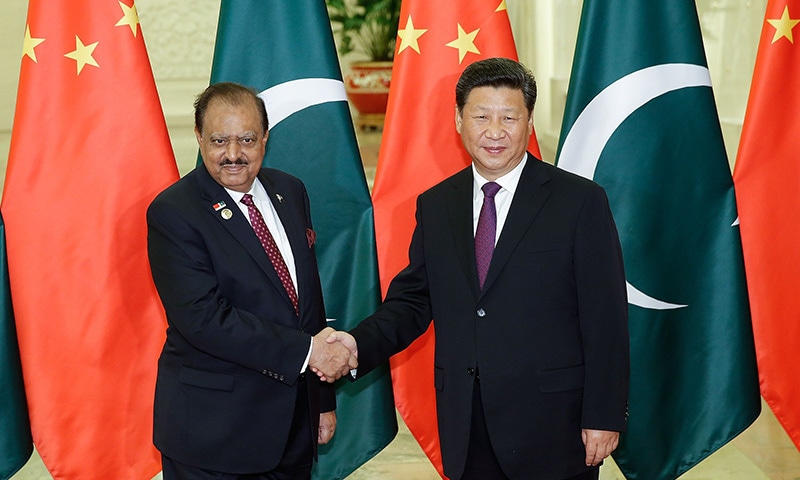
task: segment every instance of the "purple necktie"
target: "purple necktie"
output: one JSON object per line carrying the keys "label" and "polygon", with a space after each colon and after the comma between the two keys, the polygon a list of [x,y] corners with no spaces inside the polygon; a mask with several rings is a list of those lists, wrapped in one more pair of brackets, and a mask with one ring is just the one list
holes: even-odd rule
{"label": "purple necktie", "polygon": [[494,198],[497,193],[501,189],[500,185],[494,182],[489,182],[483,185],[484,199],[478,220],[475,238],[475,249],[477,264],[479,283],[482,290],[489,267],[495,245],[497,217]]}
{"label": "purple necktie", "polygon": [[247,206],[250,219],[253,228],[262,246],[266,252],[278,276],[290,299],[296,313],[298,315],[298,297],[287,266],[278,248],[276,243],[265,222],[261,214],[254,204],[251,194],[245,194],[240,201]]}

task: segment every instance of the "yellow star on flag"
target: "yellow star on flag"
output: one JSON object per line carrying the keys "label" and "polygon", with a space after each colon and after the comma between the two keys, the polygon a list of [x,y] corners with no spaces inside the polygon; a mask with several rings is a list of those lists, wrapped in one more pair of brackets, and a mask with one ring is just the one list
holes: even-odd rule
{"label": "yellow star on flag", "polygon": [[401,39],[401,44],[398,51],[398,55],[403,52],[407,48],[411,48],[419,54],[421,53],[419,48],[418,39],[429,30],[425,29],[415,29],[413,23],[411,16],[409,15],[406,25],[403,29],[398,31],[398,35]]}
{"label": "yellow star on flag", "polygon": [[480,54],[480,51],[475,47],[474,41],[480,29],[477,29],[467,34],[459,23],[458,25],[458,38],[446,44],[446,46],[458,49],[459,51],[459,64],[461,63],[468,52]]}
{"label": "yellow star on flag", "polygon": [[135,38],[137,35],[137,25],[139,25],[139,19],[137,10],[135,5],[129,7],[121,1],[118,2],[123,12],[123,16],[114,26],[129,26]]}
{"label": "yellow star on flag", "polygon": [[38,63],[35,51],[35,47],[46,40],[43,38],[33,38],[30,33],[30,29],[29,25],[26,25],[26,29],[25,36],[23,44],[23,57],[27,56],[32,59],[36,63]]}
{"label": "yellow star on flag", "polygon": [[507,9],[506,0],[502,0],[500,4],[496,9],[495,12],[504,11],[508,10]]}
{"label": "yellow star on flag", "polygon": [[93,57],[92,54],[99,42],[88,45],[84,45],[80,39],[76,34],[76,50],[63,55],[76,61],[78,75],[80,74],[84,66],[88,64],[96,67],[100,67]]}
{"label": "yellow star on flag", "polygon": [[793,44],[793,37],[792,30],[800,21],[800,19],[791,19],[788,10],[788,6],[785,6],[783,13],[780,19],[767,19],[767,22],[776,29],[774,36],[771,43],[774,43],[784,36]]}

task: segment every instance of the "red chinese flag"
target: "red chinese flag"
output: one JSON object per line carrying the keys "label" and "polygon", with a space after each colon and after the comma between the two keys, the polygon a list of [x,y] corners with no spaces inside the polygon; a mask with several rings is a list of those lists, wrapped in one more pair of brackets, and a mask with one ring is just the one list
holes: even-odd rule
{"label": "red chinese flag", "polygon": [[734,174],[735,185],[762,395],[796,446],[800,448],[800,358],[796,347],[800,341],[800,296],[797,291],[800,284],[800,115],[800,93],[795,80],[800,77],[800,0],[770,0],[767,6]]}
{"label": "red chinese flag", "polygon": [[[373,199],[380,278],[384,296],[392,278],[408,264],[408,247],[413,232],[416,197],[430,187],[469,165],[470,160],[455,129],[455,85],[464,68],[475,61],[491,57],[518,58],[504,0],[456,0],[432,2],[428,0],[403,0],[401,10],[398,39],[383,135],[373,192]],[[433,327],[407,349],[391,359],[395,403],[405,422],[437,470],[443,475],[438,437],[433,376]],[[536,155],[541,156],[534,134],[528,149]]]}
{"label": "red chinese flag", "polygon": [[150,275],[146,251],[146,208],[157,193],[179,178],[133,1],[30,0],[2,211],[6,223],[9,276],[34,443],[48,469],[55,479],[150,479],[160,470],[159,456],[152,445],[152,403],[158,357],[167,323]]}

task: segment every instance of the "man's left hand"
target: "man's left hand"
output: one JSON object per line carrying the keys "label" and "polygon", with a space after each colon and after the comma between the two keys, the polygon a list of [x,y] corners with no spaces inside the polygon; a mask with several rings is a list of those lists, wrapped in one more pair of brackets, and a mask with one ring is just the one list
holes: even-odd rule
{"label": "man's left hand", "polygon": [[318,444],[327,444],[332,438],[336,429],[336,413],[333,411],[329,412],[324,412],[320,414],[320,419],[318,433]]}
{"label": "man's left hand", "polygon": [[596,430],[586,429],[582,429],[582,438],[586,451],[586,466],[597,466],[618,447],[620,433],[615,431]]}

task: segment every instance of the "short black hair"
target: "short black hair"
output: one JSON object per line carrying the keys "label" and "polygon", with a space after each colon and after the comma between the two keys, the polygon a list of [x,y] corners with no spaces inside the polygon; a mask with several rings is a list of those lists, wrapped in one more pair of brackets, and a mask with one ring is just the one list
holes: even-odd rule
{"label": "short black hair", "polygon": [[232,105],[241,105],[249,102],[253,102],[258,110],[261,117],[263,132],[267,131],[269,127],[269,123],[265,105],[263,100],[254,89],[243,85],[231,82],[221,82],[209,86],[200,94],[196,98],[194,103],[195,115],[195,127],[197,131],[202,133],[202,127],[206,111],[211,101],[215,99],[218,99]]}
{"label": "short black hair", "polygon": [[519,62],[506,58],[495,57],[475,62],[466,67],[459,79],[456,86],[456,104],[459,111],[463,110],[469,95],[474,88],[488,86],[497,88],[504,87],[522,91],[528,114],[532,113],[536,101],[537,93],[536,81],[531,71]]}

